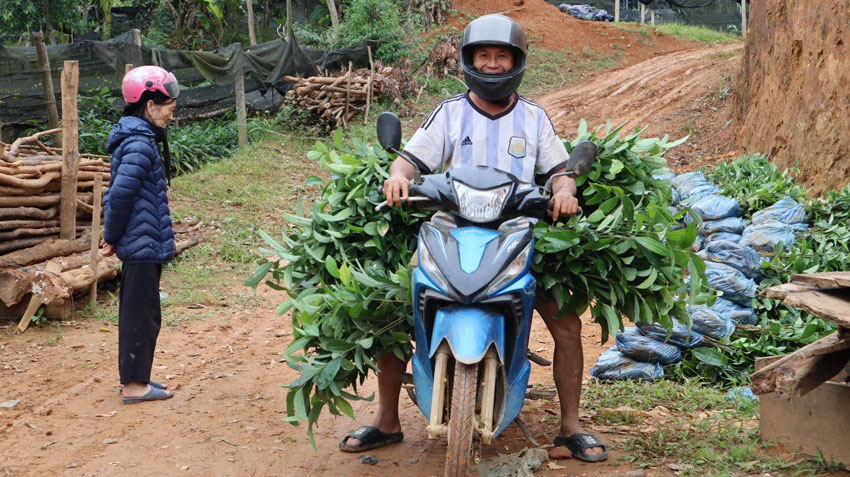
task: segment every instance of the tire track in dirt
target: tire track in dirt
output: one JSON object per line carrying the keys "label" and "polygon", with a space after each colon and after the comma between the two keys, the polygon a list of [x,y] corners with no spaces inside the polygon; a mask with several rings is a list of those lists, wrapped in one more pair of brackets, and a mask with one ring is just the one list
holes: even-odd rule
{"label": "tire track in dirt", "polygon": [[675,134],[681,131],[681,125],[671,126],[673,121],[682,121],[683,106],[691,106],[694,101],[709,95],[712,88],[716,88],[726,74],[740,63],[739,54],[744,46],[740,42],[704,47],[660,55],[628,67],[599,75],[588,83],[576,85],[542,97],[538,101],[549,113],[557,132],[564,137],[573,137],[581,118],[585,119],[591,129],[604,124],[607,118],[615,126],[625,122],[628,128],[649,126],[648,134]]}

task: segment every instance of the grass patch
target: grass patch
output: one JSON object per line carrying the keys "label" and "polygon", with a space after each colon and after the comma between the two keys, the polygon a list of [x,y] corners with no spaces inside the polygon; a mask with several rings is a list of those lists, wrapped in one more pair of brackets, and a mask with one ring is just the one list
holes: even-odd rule
{"label": "grass patch", "polygon": [[565,86],[578,82],[584,73],[593,73],[612,69],[617,65],[622,55],[617,52],[613,54],[599,54],[587,47],[577,53],[569,50],[555,51],[550,51],[532,47],[529,51],[526,71],[519,89],[520,94],[529,97],[533,97],[553,92]]}
{"label": "grass patch", "polygon": [[675,37],[687,40],[700,42],[713,43],[729,43],[743,40],[740,35],[733,34],[719,31],[703,26],[688,25],[677,23],[665,23],[655,27],[657,31]]}
{"label": "grass patch", "polygon": [[842,465],[799,454],[769,455],[766,451],[772,446],[759,442],[758,400],[728,399],[724,392],[708,387],[695,380],[688,380],[681,384],[661,380],[652,383],[629,381],[611,383],[587,382],[583,388],[582,409],[594,411],[593,423],[615,427],[615,431],[629,436],[616,445],[624,451],[622,460],[640,468],[674,470],[684,475],[732,475],[744,473],[776,473],[782,475],[815,475],[842,469]]}

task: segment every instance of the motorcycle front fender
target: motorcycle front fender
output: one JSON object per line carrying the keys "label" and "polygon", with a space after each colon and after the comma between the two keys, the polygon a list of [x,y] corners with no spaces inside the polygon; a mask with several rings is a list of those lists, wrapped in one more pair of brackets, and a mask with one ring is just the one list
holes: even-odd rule
{"label": "motorcycle front fender", "polygon": [[485,307],[455,305],[440,309],[436,312],[428,356],[432,358],[443,341],[447,342],[456,361],[466,364],[474,364],[480,362],[491,345],[495,346],[501,364],[505,364],[505,318],[503,314]]}

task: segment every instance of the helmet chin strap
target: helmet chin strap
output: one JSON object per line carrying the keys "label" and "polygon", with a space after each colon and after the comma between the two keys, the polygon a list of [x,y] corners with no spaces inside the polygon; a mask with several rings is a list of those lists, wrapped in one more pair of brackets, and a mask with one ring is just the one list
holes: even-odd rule
{"label": "helmet chin strap", "polygon": [[495,100],[490,100],[488,101],[492,103],[501,106],[506,106],[510,104],[513,99],[515,93],[511,93],[511,94],[503,98],[502,98]]}

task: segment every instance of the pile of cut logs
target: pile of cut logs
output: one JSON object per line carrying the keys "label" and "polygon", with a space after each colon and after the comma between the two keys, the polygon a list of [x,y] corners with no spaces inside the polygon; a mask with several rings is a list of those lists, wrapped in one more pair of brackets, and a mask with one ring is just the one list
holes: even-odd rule
{"label": "pile of cut logs", "polygon": [[[62,159],[62,149],[45,146],[39,139],[45,135],[58,133],[62,129],[54,129],[18,139],[11,144],[0,143],[0,254],[40,244],[46,240],[59,237],[60,225],[59,217]],[[94,182],[95,176],[100,176],[105,189],[110,177],[110,165],[103,161],[104,156],[85,154],[81,158],[77,180],[76,208],[77,212],[77,231],[89,230],[91,226]]]}
{"label": "pile of cut logs", "polygon": [[[88,154],[81,155],[76,175],[76,213],[74,238],[60,239],[60,211],[63,150],[46,146],[40,139],[44,135],[60,133],[60,128],[17,139],[12,144],[0,143],[0,313],[6,316],[23,316],[19,330],[25,330],[30,318],[40,306],[45,306],[45,317],[67,317],[71,311],[72,297],[78,293],[91,290],[100,282],[113,279],[121,268],[118,257],[98,257],[97,244],[100,239],[101,200],[110,178],[110,165],[103,161],[108,157]],[[184,233],[175,237],[178,253],[188,247],[198,243],[190,223],[190,228],[182,227]],[[93,245],[91,238],[93,229],[97,235]],[[181,226],[175,226],[178,233]]]}
{"label": "pile of cut logs", "polygon": [[285,75],[285,80],[293,83],[292,89],[287,92],[287,97],[294,99],[298,106],[306,109],[314,115],[329,129],[334,129],[345,125],[362,110],[367,117],[371,105],[377,98],[388,96],[398,105],[401,101],[402,94],[410,87],[410,78],[406,75],[404,67],[385,66],[378,60],[372,68],[344,69],[338,76],[324,75],[302,78]]}

